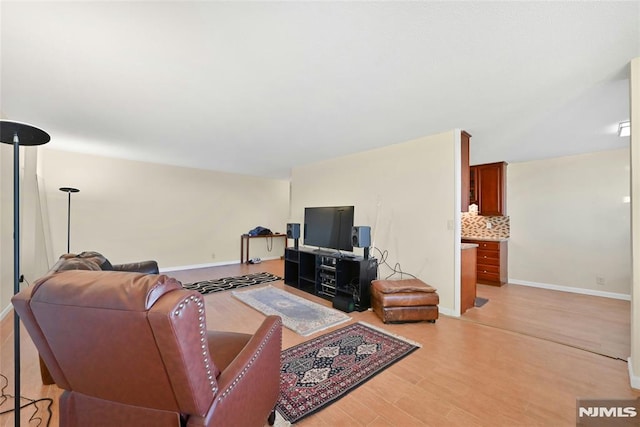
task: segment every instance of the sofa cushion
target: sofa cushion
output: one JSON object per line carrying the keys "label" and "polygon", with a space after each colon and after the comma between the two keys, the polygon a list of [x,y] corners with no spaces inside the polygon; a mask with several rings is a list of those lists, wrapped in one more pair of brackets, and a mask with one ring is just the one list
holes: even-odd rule
{"label": "sofa cushion", "polygon": [[113,266],[105,256],[100,253],[93,251],[84,251],[77,255],[77,258],[90,259],[97,263],[101,270],[108,271],[114,270]]}
{"label": "sofa cushion", "polygon": [[402,279],[400,280],[375,280],[371,282],[371,286],[379,292],[384,294],[403,293],[414,293],[418,292],[427,293],[432,293],[436,292],[436,289],[429,285],[418,279]]}

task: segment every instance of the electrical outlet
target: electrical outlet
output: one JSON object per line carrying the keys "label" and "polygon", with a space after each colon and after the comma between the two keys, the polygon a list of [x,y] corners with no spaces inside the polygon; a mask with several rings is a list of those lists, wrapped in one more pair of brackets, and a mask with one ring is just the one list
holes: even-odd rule
{"label": "electrical outlet", "polygon": [[491,229],[492,227],[492,223],[489,221],[486,222],[486,227],[487,229]]}
{"label": "electrical outlet", "polygon": [[596,276],[596,284],[600,286],[605,286],[606,284],[605,278],[601,276]]}

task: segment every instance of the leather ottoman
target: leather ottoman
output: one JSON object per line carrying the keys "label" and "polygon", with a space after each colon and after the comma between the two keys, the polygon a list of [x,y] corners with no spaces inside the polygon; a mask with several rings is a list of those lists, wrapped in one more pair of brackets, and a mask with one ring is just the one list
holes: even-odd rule
{"label": "leather ottoman", "polygon": [[418,279],[405,279],[401,280],[375,280],[371,282],[371,295],[372,309],[384,323],[396,323],[426,321],[434,323],[439,314],[438,307],[439,297],[435,289]]}

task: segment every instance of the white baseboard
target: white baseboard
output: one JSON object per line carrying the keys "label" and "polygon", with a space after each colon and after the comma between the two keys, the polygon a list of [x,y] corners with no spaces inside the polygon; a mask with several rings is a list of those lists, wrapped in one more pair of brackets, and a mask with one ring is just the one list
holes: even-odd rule
{"label": "white baseboard", "polygon": [[0,313],[0,320],[4,319],[7,315],[13,311],[13,306],[10,302]]}
{"label": "white baseboard", "polygon": [[[240,260],[233,260],[231,261],[224,261],[215,263],[211,263],[191,265],[180,266],[159,268],[160,273],[164,273],[174,271],[196,269],[214,267],[238,264],[240,263]],[[279,256],[275,256],[277,257],[262,258],[263,261],[273,260],[277,260],[282,258]]]}
{"label": "white baseboard", "polygon": [[460,315],[454,310],[442,307],[438,307],[439,311],[439,313],[447,316],[454,317],[460,317]]}
{"label": "white baseboard", "polygon": [[601,291],[589,289],[571,287],[549,284],[513,279],[509,278],[508,283],[511,284],[527,286],[546,289],[566,292],[596,296],[629,301],[631,300],[631,295],[625,294]]}
{"label": "white baseboard", "polygon": [[229,261],[214,263],[199,264],[170,267],[159,268],[160,273],[164,273],[174,271],[185,270],[205,268],[237,264],[239,263],[239,259],[235,261]]}
{"label": "white baseboard", "polygon": [[630,384],[632,388],[640,390],[640,376],[638,376],[634,375],[634,371],[632,365],[632,360],[630,356],[628,359],[628,365],[630,381]]}

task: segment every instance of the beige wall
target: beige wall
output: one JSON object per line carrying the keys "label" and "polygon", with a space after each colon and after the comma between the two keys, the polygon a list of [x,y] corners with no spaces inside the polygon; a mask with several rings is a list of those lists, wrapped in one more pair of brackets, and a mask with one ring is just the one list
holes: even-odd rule
{"label": "beige wall", "polygon": [[[587,290],[596,293],[614,294],[619,297],[630,294],[631,272],[630,239],[630,203],[623,198],[630,196],[629,177],[629,149],[624,149],[534,161],[508,164],[507,185],[511,235],[509,243],[509,279],[511,283],[552,285]],[[605,280],[603,285],[595,283],[598,276]]]}
{"label": "beige wall", "polygon": [[630,95],[632,132],[631,137],[631,159],[632,169],[631,173],[632,221],[633,283],[632,287],[631,352],[629,362],[631,378],[631,383],[634,388],[640,389],[640,57],[632,60],[630,76]]}
{"label": "beige wall", "polygon": [[[64,186],[78,187],[80,192],[71,195],[71,252],[94,250],[101,252],[115,263],[155,258],[163,268],[219,263],[238,262],[240,257],[240,235],[260,224],[275,231],[284,231],[288,212],[289,181],[252,177],[248,176],[73,153],[44,148],[41,155],[41,172],[48,215],[44,228],[49,228],[53,258],[66,251],[67,217],[67,194],[58,190]],[[266,241],[253,243],[251,256],[265,258],[282,256],[284,244],[278,239],[270,253],[266,249]]]}
{"label": "beige wall", "polygon": [[[459,142],[459,136],[454,131],[292,169],[290,221],[303,223],[304,207],[316,206],[355,205],[355,225],[368,225],[372,227],[372,243],[382,251],[388,251],[388,264],[399,263],[403,271],[413,274],[437,288],[440,296],[440,308],[443,313],[455,314],[456,240],[459,240],[459,225],[455,236],[455,224],[459,224],[459,207],[460,181],[455,177],[459,172],[459,149],[455,148]],[[390,269],[381,267],[379,277],[383,278],[390,274]],[[380,259],[379,254],[375,251],[371,253]],[[356,253],[362,254],[362,249],[355,249]]]}
{"label": "beige wall", "polygon": [[[82,191],[72,195],[71,212],[71,251],[95,250],[103,253],[114,263],[155,259],[163,269],[239,262],[240,255],[240,235],[259,225],[284,233],[287,220],[289,203],[289,181],[247,176],[65,152],[43,146],[21,155],[26,172],[21,189],[22,202],[21,269],[29,283],[43,274],[66,249],[67,223],[67,195],[58,190],[64,186],[76,186]],[[2,189],[0,264],[0,317],[8,311],[13,290],[13,275],[12,146],[1,144],[0,185]],[[250,256],[266,259],[282,256],[284,240],[259,239],[252,242]]]}

